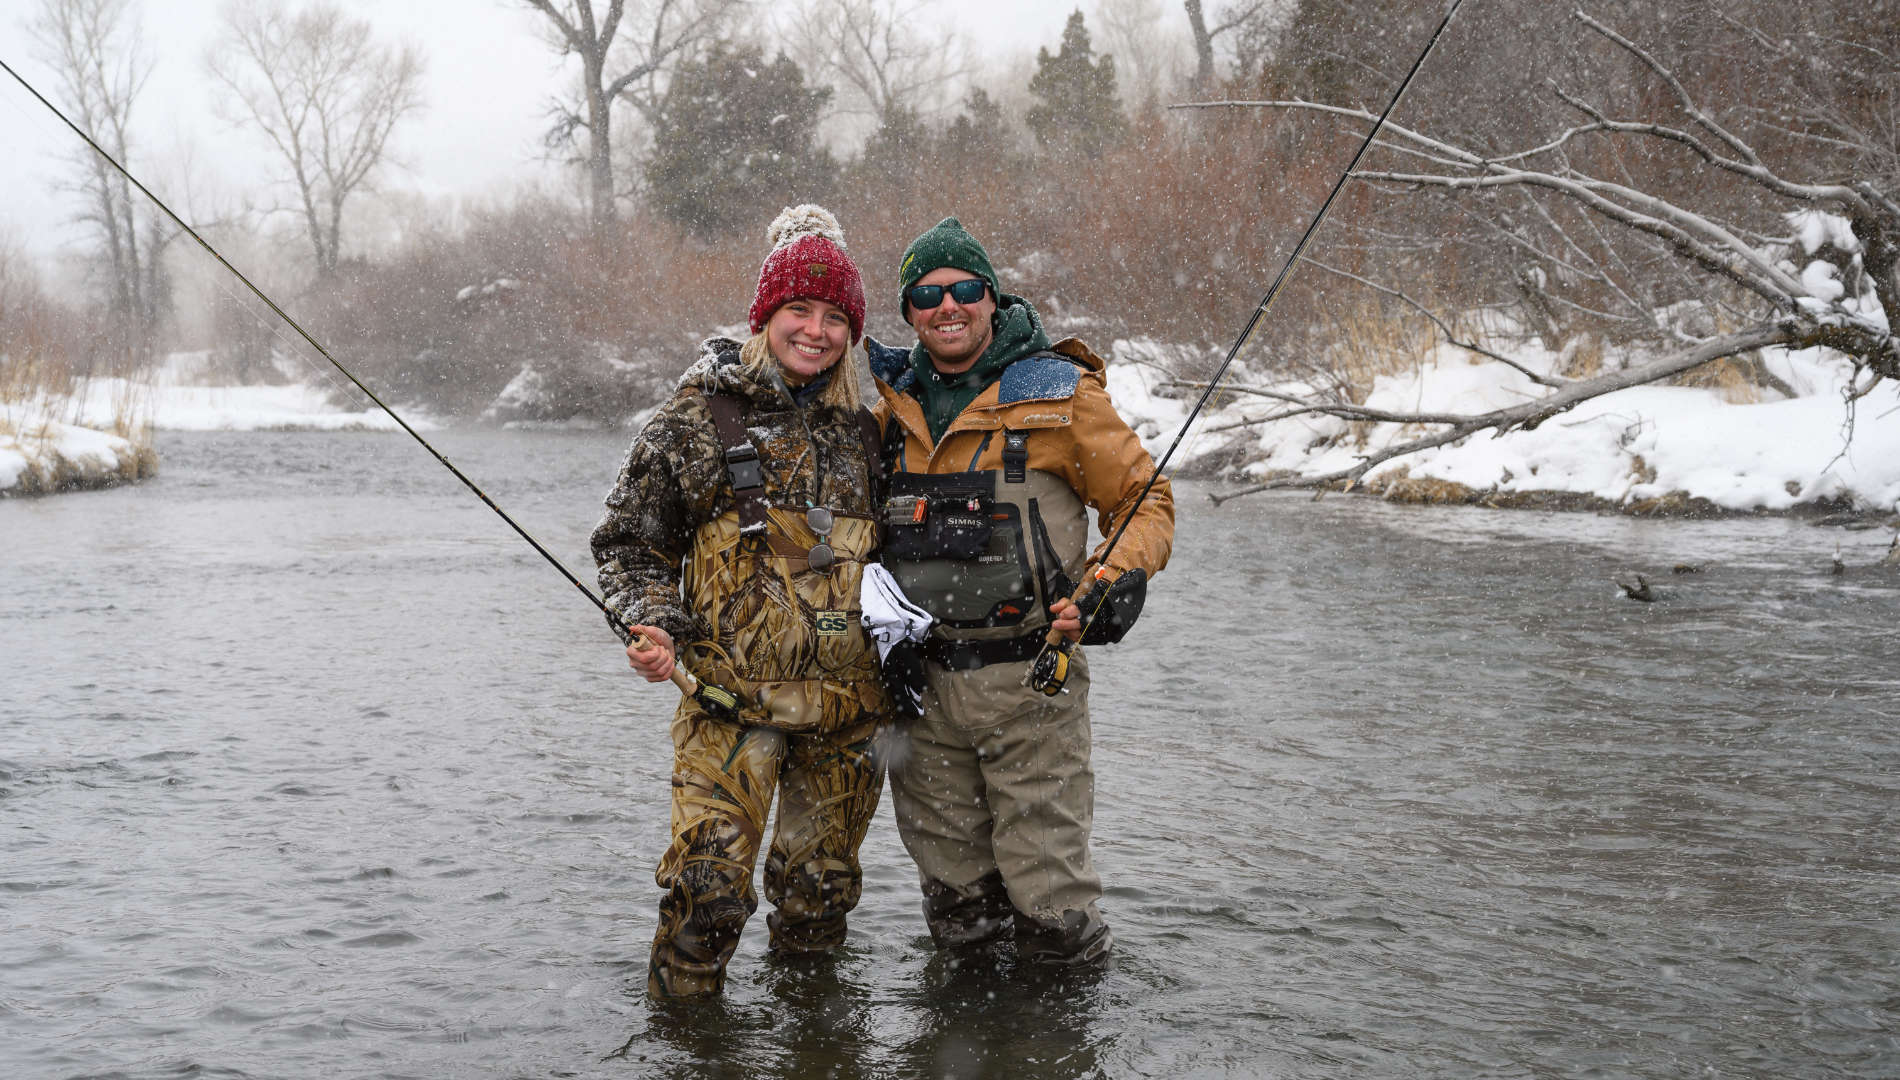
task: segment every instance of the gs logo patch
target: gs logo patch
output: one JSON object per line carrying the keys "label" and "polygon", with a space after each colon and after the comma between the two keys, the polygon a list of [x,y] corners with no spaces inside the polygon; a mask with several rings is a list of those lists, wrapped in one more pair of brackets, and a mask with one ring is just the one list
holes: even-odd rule
{"label": "gs logo patch", "polygon": [[814,617],[816,632],[822,636],[846,636],[850,623],[848,611],[827,610],[815,612]]}

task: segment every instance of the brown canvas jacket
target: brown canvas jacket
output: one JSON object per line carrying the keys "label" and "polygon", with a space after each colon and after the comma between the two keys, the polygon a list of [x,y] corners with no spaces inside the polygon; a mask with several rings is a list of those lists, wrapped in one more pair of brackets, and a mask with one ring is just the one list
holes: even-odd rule
{"label": "brown canvas jacket", "polygon": [[[876,344],[867,339],[880,400],[873,410],[881,429],[894,414],[905,433],[901,471],[936,473],[1002,469],[1003,438],[992,438],[982,447],[984,435],[1005,429],[1030,431],[1028,467],[1065,477],[1082,501],[1097,512],[1103,544],[1132,512],[1133,519],[1112,553],[1108,578],[1140,566],[1151,576],[1165,567],[1171,552],[1174,518],[1171,483],[1160,477],[1136,510],[1135,503],[1154,468],[1154,461],[1111,404],[1105,381],[1106,362],[1075,337],[1053,344],[1052,350],[1079,362],[1081,376],[1074,388],[999,405],[1001,380],[984,389],[952,422],[941,442],[933,446],[920,404],[909,394],[894,388],[886,376],[903,386],[908,368],[897,368],[895,358],[908,356],[908,350],[891,350],[890,360],[880,364]],[[1091,573],[1099,558],[1100,544],[1089,560]]]}

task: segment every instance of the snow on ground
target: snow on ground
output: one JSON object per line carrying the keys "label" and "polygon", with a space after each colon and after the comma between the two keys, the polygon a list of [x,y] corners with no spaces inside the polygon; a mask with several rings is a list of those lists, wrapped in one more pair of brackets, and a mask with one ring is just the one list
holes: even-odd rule
{"label": "snow on ground", "polygon": [[[1628,389],[1585,402],[1530,431],[1480,432],[1460,442],[1392,460],[1367,479],[1404,467],[1412,478],[1448,481],[1482,492],[1555,492],[1590,495],[1618,505],[1680,493],[1732,510],[1785,510],[1797,505],[1846,497],[1863,510],[1900,510],[1900,388],[1885,383],[1855,404],[1851,426],[1844,398],[1852,368],[1834,353],[1819,350],[1767,350],[1764,364],[1802,397],[1736,404],[1716,390],[1654,385]],[[1520,402],[1545,392],[1520,372],[1494,361],[1472,362],[1467,352],[1443,345],[1411,372],[1377,378],[1365,406],[1407,412],[1479,413]],[[1351,468],[1363,455],[1421,435],[1425,429],[1385,423],[1350,425],[1336,418],[1307,416],[1262,425],[1244,439],[1245,474],[1316,476]],[[1165,378],[1155,366],[1173,359],[1150,341],[1117,341],[1108,377],[1111,396],[1154,454],[1163,453],[1193,401],[1158,394]],[[1173,469],[1212,452],[1232,453],[1231,437],[1211,430],[1273,409],[1265,399],[1241,399],[1202,416],[1169,467]],[[1559,356],[1516,347],[1510,353],[1547,373],[1559,367]],[[1298,395],[1308,388],[1283,384],[1270,389]]]}
{"label": "snow on ground", "polygon": [[[120,402],[128,402],[157,429],[184,431],[231,430],[397,430],[399,425],[374,406],[362,411],[338,411],[329,401],[328,388],[303,385],[227,387],[183,386],[127,386],[122,379],[94,380],[79,404],[80,423],[109,425]],[[435,426],[413,416],[404,416],[417,429]]]}
{"label": "snow on ground", "polygon": [[[1635,387],[1583,403],[1530,431],[1481,432],[1461,442],[1393,460],[1368,479],[1403,467],[1412,478],[1448,481],[1482,492],[1554,492],[1590,495],[1618,505],[1680,493],[1732,510],[1777,509],[1845,497],[1867,510],[1900,510],[1900,390],[1887,383],[1856,403],[1851,426],[1843,395],[1852,369],[1826,350],[1768,350],[1763,363],[1801,397],[1747,404],[1731,403],[1717,390],[1664,386]],[[204,354],[175,354],[148,385],[96,379],[73,407],[41,411],[74,422],[50,425],[43,443],[0,434],[0,491],[20,484],[30,454],[54,453],[102,475],[120,471],[131,444],[91,428],[110,427],[116,415],[146,416],[160,430],[389,430],[398,426],[381,410],[340,410],[331,405],[327,388],[304,385],[225,387],[192,385],[204,372]],[[1223,433],[1212,430],[1273,409],[1263,397],[1218,395],[1177,450],[1170,472],[1216,451],[1229,461],[1237,452],[1247,475],[1319,475],[1349,468],[1365,453],[1420,434],[1420,429],[1309,416]],[[1471,362],[1471,354],[1443,345],[1411,371],[1377,378],[1365,405],[1397,411],[1480,412],[1521,401],[1543,391],[1520,372],[1493,361]],[[1112,400],[1157,457],[1172,442],[1196,395],[1167,385],[1184,363],[1207,360],[1188,349],[1136,338],[1114,342],[1107,377]],[[1511,353],[1546,372],[1558,369],[1560,356],[1517,347]],[[1232,386],[1262,384],[1239,363],[1228,375]],[[1301,395],[1308,387],[1284,383],[1271,389]],[[437,426],[422,417],[404,415],[420,430]]]}
{"label": "snow on ground", "polygon": [[0,428],[0,493],[35,480],[28,471],[36,466],[43,472],[103,477],[118,477],[138,467],[139,454],[133,443],[119,436],[85,427],[56,422],[31,427],[24,439]]}
{"label": "snow on ground", "polygon": [[[94,380],[82,398],[79,423],[108,424],[121,404],[129,402],[159,430],[199,431],[214,430],[399,430],[399,424],[345,383],[341,383],[366,407],[344,411],[331,404],[331,382],[305,383],[298,378],[308,373],[295,361],[279,356],[277,367],[295,380],[284,386],[202,386],[210,361],[206,352],[184,352],[169,355],[148,386],[115,379]],[[404,418],[420,431],[438,426],[424,418],[404,412]]]}
{"label": "snow on ground", "polygon": [[[201,386],[210,365],[207,353],[173,353],[148,379],[93,378],[71,399],[10,402],[0,408],[0,493],[24,486],[30,491],[42,488],[56,475],[73,487],[96,487],[132,479],[150,470],[153,459],[128,440],[101,430],[119,427],[123,418],[133,429],[147,424],[154,429],[182,431],[323,430],[398,430],[400,426],[379,408],[339,409],[331,403],[330,385]],[[439,426],[425,416],[403,414],[418,431]]]}

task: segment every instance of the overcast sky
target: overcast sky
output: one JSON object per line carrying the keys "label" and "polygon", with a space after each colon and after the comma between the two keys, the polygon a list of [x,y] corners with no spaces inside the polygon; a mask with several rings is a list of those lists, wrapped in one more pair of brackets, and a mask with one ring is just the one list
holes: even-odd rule
{"label": "overcast sky", "polygon": [[[427,61],[426,111],[405,122],[391,145],[406,167],[387,174],[383,187],[470,198],[503,194],[523,184],[562,182],[539,158],[547,102],[574,79],[540,34],[540,18],[516,0],[336,0],[350,13],[371,20],[384,40],[402,38],[420,45]],[[267,182],[267,161],[251,133],[233,128],[218,116],[201,64],[224,0],[133,0],[141,10],[144,39],[156,64],[134,112],[134,171],[183,213],[183,192],[165,190],[165,178],[180,174],[178,157],[189,146],[198,183],[232,194],[258,194]],[[12,79],[0,71],[0,228],[11,228],[32,250],[43,254],[83,241],[84,231],[72,222],[74,201],[60,189],[70,181],[76,137]],[[930,7],[969,31],[984,25],[1009,27],[1006,37],[1031,54],[1037,45],[1054,45],[1076,0],[959,0]],[[38,0],[0,0],[0,56],[55,101],[56,80],[35,55],[23,25]]]}

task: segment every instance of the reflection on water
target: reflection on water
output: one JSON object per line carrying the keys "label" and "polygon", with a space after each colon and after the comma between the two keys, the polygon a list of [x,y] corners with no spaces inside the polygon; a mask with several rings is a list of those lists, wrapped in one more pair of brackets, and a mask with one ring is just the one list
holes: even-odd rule
{"label": "reflection on water", "polygon": [[[1105,973],[1053,979],[1017,965],[1011,952],[953,959],[929,948],[912,873],[885,810],[864,850],[865,892],[846,950],[820,962],[774,963],[757,926],[742,941],[725,1001],[703,1009],[652,1009],[642,995],[666,820],[668,695],[632,679],[594,611],[453,479],[405,439],[351,433],[164,436],[165,474],[137,489],[0,505],[0,1059],[0,1075],[457,1076],[1892,1076],[1900,1073],[1896,820],[1900,791],[1900,576],[1870,570],[1889,538],[1777,520],[1680,523],[1261,496],[1215,509],[1186,489],[1178,551],[1129,644],[1097,654],[1098,858],[1119,950]],[[621,436],[442,432],[439,445],[573,569],[587,566],[586,536],[624,448]],[[1609,577],[1643,570],[1663,597],[1649,606],[1621,600]],[[1827,573],[1838,544],[1850,572]]]}

